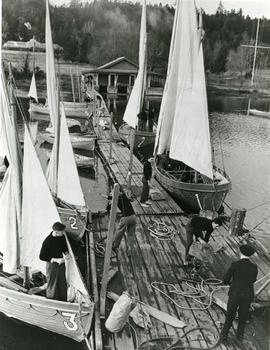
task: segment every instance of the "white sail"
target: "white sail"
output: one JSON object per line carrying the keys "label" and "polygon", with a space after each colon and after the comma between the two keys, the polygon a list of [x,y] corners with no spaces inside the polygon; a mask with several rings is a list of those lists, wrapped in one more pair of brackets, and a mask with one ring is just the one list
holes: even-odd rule
{"label": "white sail", "polygon": [[[170,158],[181,161],[197,171],[213,179],[213,171],[209,125],[205,80],[201,34],[200,30],[198,30],[197,15],[194,1],[183,0],[177,2],[177,6],[173,38],[175,47],[171,52],[172,55],[170,71],[169,71],[166,95],[164,94],[162,107],[160,116],[161,118],[158,129],[159,136],[158,143],[158,154],[168,150]],[[177,88],[172,99],[171,94],[173,88]]]}
{"label": "white sail", "polygon": [[45,35],[46,49],[46,72],[47,94],[47,99],[48,103],[51,122],[54,128],[57,120],[58,111],[57,96],[57,90],[56,77],[55,68],[54,53],[52,37],[51,30],[50,18],[49,9],[49,2],[50,1],[46,0],[46,31]]}
{"label": "white sail", "polygon": [[180,32],[185,30],[184,24],[180,19],[180,4],[181,0],[179,0],[176,7],[173,26],[171,39],[167,73],[161,105],[159,114],[158,123],[156,134],[155,147],[155,154],[162,154],[168,152],[170,149],[172,126],[174,118],[177,98],[181,76],[179,73],[179,70],[182,64],[182,57],[181,55],[183,43],[178,38]]}
{"label": "white sail", "polygon": [[[46,266],[44,262],[39,259],[39,254],[44,240],[52,230],[53,223],[60,220],[60,218],[38,158],[27,127],[25,128],[24,149],[24,159],[23,166],[24,170],[23,177],[23,190],[22,213],[22,228],[21,251],[21,265],[30,267],[45,273]],[[81,294],[85,302],[89,303],[90,299],[87,290],[82,280],[71,246],[66,236],[68,248],[70,256],[66,263],[67,271],[66,275],[68,284]]]}
{"label": "white sail", "polygon": [[138,115],[142,109],[143,99],[146,86],[146,68],[147,62],[146,57],[147,47],[146,49],[147,43],[146,18],[146,1],[144,0],[143,2],[141,20],[140,35],[139,58],[139,70],[132,90],[126,107],[123,119],[127,124],[136,129],[138,122]]}
{"label": "white sail", "polygon": [[82,190],[80,183],[78,172],[68,130],[64,108],[63,104],[61,102],[60,108],[61,112],[60,131],[59,152],[57,158],[57,144],[58,143],[54,142],[52,153],[48,167],[47,172],[47,176],[49,185],[52,190],[54,183],[54,178],[53,176],[55,167],[58,165],[57,192],[57,197],[68,203],[72,204],[76,206],[85,206],[85,202]]}
{"label": "white sail", "polygon": [[38,102],[37,91],[36,85],[35,74],[33,73],[30,87],[28,95],[28,97],[33,98]]}
{"label": "white sail", "polygon": [[3,270],[9,273],[15,273],[18,265],[19,254],[18,245],[21,221],[21,172],[20,157],[16,133],[15,123],[10,106],[3,69],[1,67],[0,98],[0,107],[1,111],[0,120],[0,141],[1,150],[6,157],[9,163],[0,191],[0,250],[3,254]]}
{"label": "white sail", "polygon": [[45,263],[39,259],[39,253],[43,242],[46,237],[51,232],[53,223],[57,221],[60,221],[58,212],[51,194],[39,160],[34,147],[27,127],[25,127],[23,170],[23,189],[22,212],[22,229],[21,252],[21,265],[31,267],[32,269],[36,269],[45,273]]}

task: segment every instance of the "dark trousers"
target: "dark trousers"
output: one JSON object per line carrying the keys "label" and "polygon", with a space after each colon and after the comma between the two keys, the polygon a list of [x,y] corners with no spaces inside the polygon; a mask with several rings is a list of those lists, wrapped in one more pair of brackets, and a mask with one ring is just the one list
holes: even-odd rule
{"label": "dark trousers", "polygon": [[134,236],[136,231],[136,216],[134,215],[129,215],[131,216],[123,217],[120,219],[114,239],[113,244],[113,248],[118,248],[125,233],[126,231],[129,239],[130,236]]}
{"label": "dark trousers", "polygon": [[141,203],[145,203],[149,198],[149,186],[148,181],[143,175],[142,181],[143,185],[142,187],[142,191],[140,201]]}
{"label": "dark trousers", "polygon": [[248,316],[249,310],[250,305],[253,298],[250,294],[246,294],[239,292],[241,293],[237,293],[229,294],[229,297],[227,307],[227,311],[226,316],[225,323],[222,330],[221,335],[223,338],[227,338],[229,331],[230,327],[231,327],[237,311],[238,309],[238,318],[237,337],[238,337],[242,338],[244,334],[244,331]]}
{"label": "dark trousers", "polygon": [[185,261],[187,260],[190,248],[193,242],[194,229],[193,228],[190,224],[187,224],[185,228],[186,232],[186,239],[185,256]]}
{"label": "dark trousers", "polygon": [[46,297],[50,299],[53,299],[61,301],[67,301],[67,285],[65,273],[65,263],[60,264],[56,263],[51,263],[47,262],[46,267],[46,276],[47,282]]}

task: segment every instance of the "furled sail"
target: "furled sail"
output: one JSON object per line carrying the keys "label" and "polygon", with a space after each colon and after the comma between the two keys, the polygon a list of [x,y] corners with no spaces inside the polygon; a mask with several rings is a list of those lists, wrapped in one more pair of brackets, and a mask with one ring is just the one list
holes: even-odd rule
{"label": "furled sail", "polygon": [[57,89],[56,78],[55,68],[54,53],[52,37],[51,30],[50,18],[49,9],[49,2],[50,1],[46,0],[46,30],[45,34],[46,50],[46,72],[47,94],[47,100],[49,108],[50,118],[53,127],[55,128],[58,114],[57,93],[56,94]]}
{"label": "furled sail", "polygon": [[28,97],[33,98],[34,98],[36,102],[38,102],[37,91],[36,85],[35,74],[33,73],[30,87],[28,95]]}
{"label": "furled sail", "polygon": [[1,98],[0,105],[1,110],[0,121],[0,141],[1,150],[6,157],[9,163],[0,191],[0,250],[3,255],[3,270],[9,273],[15,273],[18,266],[19,258],[18,244],[20,231],[21,219],[21,169],[19,144],[17,139],[15,123],[10,106],[9,98],[6,83],[2,66],[1,67],[0,98]]}
{"label": "furled sail", "polygon": [[143,2],[141,20],[140,36],[139,57],[139,70],[132,90],[126,107],[123,119],[127,124],[136,129],[138,122],[138,115],[142,109],[144,95],[146,87],[146,77],[147,61],[146,57],[147,49],[147,42],[146,19],[146,1],[144,0]]}
{"label": "furled sail", "polygon": [[54,142],[52,153],[48,167],[47,172],[47,177],[50,188],[54,188],[54,176],[53,176],[55,167],[57,166],[57,171],[58,175],[57,180],[57,197],[66,202],[72,204],[76,206],[85,206],[85,202],[82,190],[80,183],[78,172],[68,130],[64,108],[63,103],[61,103],[60,106],[61,117],[60,126],[60,136],[58,154],[57,156],[57,144],[58,143]]}
{"label": "furled sail", "polygon": [[[183,0],[177,2],[176,20],[176,24],[174,36],[174,41],[178,49],[178,58],[173,51],[170,73],[168,79],[177,80],[177,90],[175,98],[169,106],[168,101],[164,102],[166,109],[163,106],[161,118],[162,128],[159,126],[158,155],[163,150],[170,150],[169,157],[183,162],[192,168],[210,178],[213,178],[213,171],[209,125],[203,56],[201,37],[201,32],[198,28],[196,8],[195,1]],[[164,129],[165,124],[170,125],[171,129],[165,136]],[[170,101],[170,97],[164,95],[163,100],[166,96]]]}

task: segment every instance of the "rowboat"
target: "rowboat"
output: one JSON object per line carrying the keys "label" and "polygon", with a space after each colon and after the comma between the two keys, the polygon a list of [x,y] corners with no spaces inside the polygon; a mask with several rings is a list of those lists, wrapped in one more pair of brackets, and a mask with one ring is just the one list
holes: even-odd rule
{"label": "rowboat", "polygon": [[231,181],[226,172],[219,169],[213,164],[206,90],[202,43],[202,13],[197,24],[197,13],[194,1],[178,0],[176,8],[169,57],[167,76],[159,115],[155,145],[154,158],[155,176],[162,186],[173,196],[183,209],[193,212],[197,212],[202,209],[214,211],[218,211],[231,187]]}
{"label": "rowboat", "polygon": [[[93,157],[89,157],[82,155],[78,154],[74,154],[75,158],[75,160],[77,167],[81,168],[92,167],[93,167],[95,162]],[[51,153],[49,150],[47,153],[47,157],[49,158],[51,157]]]}
{"label": "rowboat", "polygon": [[[134,148],[142,147],[147,145],[154,144],[155,140],[156,134],[155,132],[144,131],[138,130],[136,128],[135,133],[134,144]],[[131,142],[131,128],[128,124],[124,123],[119,127],[118,132],[118,133],[120,137],[123,141],[125,141],[129,146]]]}
{"label": "rowboat", "polygon": [[[95,144],[96,136],[88,134],[73,133],[69,134],[69,135],[71,142],[73,148],[78,149],[89,150],[93,151],[95,147]],[[51,144],[53,144],[55,139],[54,134],[53,134],[49,132],[44,132],[40,134],[42,139],[47,142]]]}
{"label": "rowboat", "polygon": [[270,112],[263,111],[255,109],[249,109],[249,114],[255,116],[261,117],[264,118],[270,118]]}
{"label": "rowboat", "polygon": [[[87,103],[79,103],[79,106],[77,106],[77,103],[69,102],[64,101],[63,103],[65,109],[66,117],[76,118],[80,118],[84,119],[88,118],[91,114],[91,109],[89,109],[89,107]],[[48,105],[44,105],[40,103],[35,103],[31,102],[29,106],[29,113],[37,115],[42,114],[40,115],[45,115],[49,116],[49,114],[50,114]]]}

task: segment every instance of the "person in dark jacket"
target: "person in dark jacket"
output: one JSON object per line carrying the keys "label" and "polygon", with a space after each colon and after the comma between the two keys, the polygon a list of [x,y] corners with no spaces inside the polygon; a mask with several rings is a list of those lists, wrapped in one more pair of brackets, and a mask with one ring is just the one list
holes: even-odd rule
{"label": "person in dark jacket", "polygon": [[[221,218],[217,218],[213,220],[208,219],[203,217],[195,216],[188,223],[185,228],[186,230],[186,241],[185,258],[184,265],[188,265],[188,256],[190,248],[193,242],[193,236],[195,236],[196,241],[204,242],[208,243],[211,235],[214,229],[217,227],[222,225],[222,221]],[[206,232],[205,234],[203,233]]]}
{"label": "person in dark jacket", "polygon": [[[114,238],[112,248],[116,253],[118,249],[125,232],[127,232],[128,238],[135,235],[136,229],[136,218],[134,210],[130,201],[124,192],[120,191],[120,192],[117,205],[122,214],[122,216],[118,224],[116,232]],[[108,199],[111,199],[111,196],[109,196]],[[109,207],[106,209],[110,209],[110,205]]]}
{"label": "person in dark jacket", "polygon": [[47,236],[42,245],[39,257],[42,261],[46,261],[46,278],[47,280],[46,297],[50,299],[54,299],[62,301],[67,301],[67,285],[65,273],[65,262],[64,255],[68,254],[68,249],[64,235],[65,225],[59,222],[53,223],[52,229],[53,231]]}
{"label": "person in dark jacket", "polygon": [[147,114],[145,110],[143,108],[142,110],[137,116],[139,120],[139,130],[144,131],[145,131],[146,127],[147,118]]}
{"label": "person in dark jacket", "polygon": [[142,190],[140,201],[142,206],[147,207],[149,203],[150,205],[149,198],[149,190],[150,192],[149,186],[149,182],[147,181],[150,181],[152,176],[152,167],[150,162],[148,161],[150,160],[146,160],[143,165],[143,174],[142,181],[143,185]]}
{"label": "person in dark jacket", "polygon": [[257,265],[251,262],[248,258],[256,252],[252,246],[246,244],[240,246],[240,260],[233,262],[224,276],[223,280],[224,284],[230,284],[229,294],[225,323],[221,332],[220,338],[220,342],[226,343],[230,327],[231,327],[237,311],[238,309],[238,324],[236,336],[239,341],[242,341],[250,305],[254,296],[254,283],[257,277]]}

